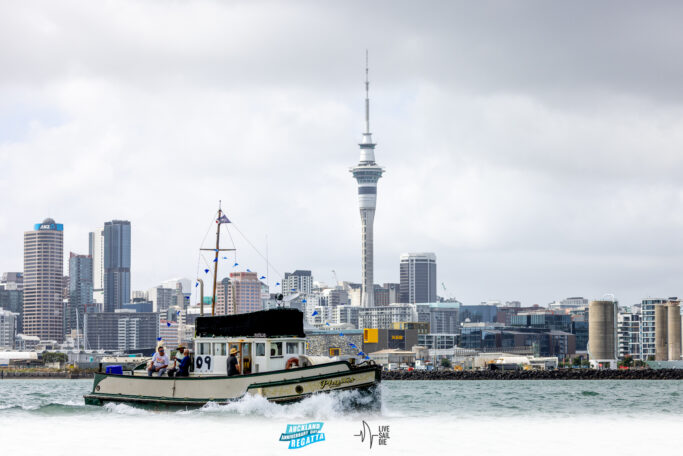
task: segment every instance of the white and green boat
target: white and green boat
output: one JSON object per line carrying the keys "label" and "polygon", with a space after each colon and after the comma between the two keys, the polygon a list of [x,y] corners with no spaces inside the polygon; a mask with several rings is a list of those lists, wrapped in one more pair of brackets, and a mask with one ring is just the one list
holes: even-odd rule
{"label": "white and green boat", "polygon": [[[347,390],[367,391],[373,394],[380,381],[381,369],[371,361],[356,363],[354,358],[344,360],[307,356],[307,339],[303,329],[303,314],[300,310],[282,308],[235,315],[214,316],[218,261],[214,261],[214,278],[212,316],[200,316],[196,321],[190,375],[186,377],[147,376],[146,363],[120,374],[95,373],[92,392],[84,396],[86,404],[97,405],[113,402],[157,406],[201,406],[209,402],[224,403],[237,400],[249,395],[261,396],[273,402],[296,401],[318,393]],[[238,375],[228,376],[228,355],[234,347],[237,351],[238,361],[241,369]],[[219,246],[221,224],[229,222],[219,208],[217,220],[217,235],[215,253],[218,258]]]}
{"label": "white and green boat", "polygon": [[[201,406],[209,402],[225,403],[243,398],[247,395],[258,395],[275,402],[296,401],[317,393],[355,389],[373,393],[380,380],[381,369],[372,362],[356,364],[353,359],[320,362],[320,358],[306,356],[306,339],[303,333],[303,314],[295,309],[276,309],[231,316],[198,317],[192,364],[193,368],[189,377],[148,377],[145,364],[119,374],[96,373],[92,392],[84,396],[87,404],[100,405],[111,401],[145,405]],[[237,349],[242,373],[231,376],[227,375],[228,354],[232,348]]]}

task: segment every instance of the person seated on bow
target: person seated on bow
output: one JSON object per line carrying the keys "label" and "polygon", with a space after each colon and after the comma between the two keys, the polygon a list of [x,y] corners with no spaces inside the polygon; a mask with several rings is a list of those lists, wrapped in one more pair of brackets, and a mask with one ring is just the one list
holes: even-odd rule
{"label": "person seated on bow", "polygon": [[159,346],[157,350],[153,356],[147,370],[150,377],[155,373],[160,377],[165,373],[168,367],[169,362],[169,358],[165,353],[164,346]]}

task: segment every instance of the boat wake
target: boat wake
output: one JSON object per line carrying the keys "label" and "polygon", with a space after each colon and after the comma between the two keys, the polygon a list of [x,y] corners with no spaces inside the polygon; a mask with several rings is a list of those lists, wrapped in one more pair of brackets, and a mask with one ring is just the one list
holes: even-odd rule
{"label": "boat wake", "polygon": [[316,394],[295,403],[285,404],[273,403],[262,397],[248,395],[237,401],[227,404],[208,403],[200,409],[181,412],[190,414],[213,415],[218,414],[248,416],[260,416],[270,418],[299,418],[322,419],[338,418],[343,416],[354,417],[360,414],[367,416],[368,412],[381,414],[381,385],[372,391],[368,392],[353,390],[333,392],[322,394]]}

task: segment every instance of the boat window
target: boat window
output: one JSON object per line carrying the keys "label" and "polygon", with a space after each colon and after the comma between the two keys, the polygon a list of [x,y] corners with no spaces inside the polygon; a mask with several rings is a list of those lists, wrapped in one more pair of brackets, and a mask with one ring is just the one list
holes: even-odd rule
{"label": "boat window", "polygon": [[287,354],[296,354],[298,351],[298,343],[294,342],[287,342],[286,345],[286,350]]}
{"label": "boat window", "polygon": [[225,356],[226,354],[226,344],[224,343],[215,343],[214,346],[214,356]]}
{"label": "boat window", "polygon": [[211,344],[209,343],[200,343],[198,349],[199,349],[198,354],[205,355],[210,355],[211,353]]}
{"label": "boat window", "polygon": [[300,353],[305,354],[305,345],[302,341],[300,344],[301,345],[300,349]]}
{"label": "boat window", "polygon": [[255,346],[255,356],[265,356],[265,343],[256,343]]}
{"label": "boat window", "polygon": [[270,357],[281,357],[282,355],[282,342],[271,342],[270,347]]}

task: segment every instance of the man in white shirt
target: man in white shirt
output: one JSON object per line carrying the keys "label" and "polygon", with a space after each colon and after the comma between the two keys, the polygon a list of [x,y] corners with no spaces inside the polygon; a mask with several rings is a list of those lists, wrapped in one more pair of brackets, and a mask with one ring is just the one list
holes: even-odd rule
{"label": "man in white shirt", "polygon": [[149,367],[148,368],[148,376],[152,376],[157,371],[160,378],[166,371],[169,363],[169,357],[165,354],[163,346],[159,346],[157,352],[153,356]]}

